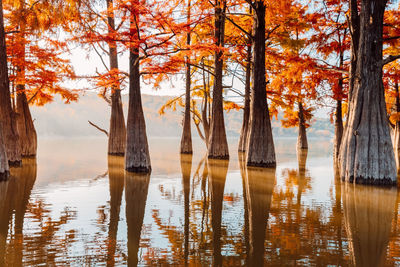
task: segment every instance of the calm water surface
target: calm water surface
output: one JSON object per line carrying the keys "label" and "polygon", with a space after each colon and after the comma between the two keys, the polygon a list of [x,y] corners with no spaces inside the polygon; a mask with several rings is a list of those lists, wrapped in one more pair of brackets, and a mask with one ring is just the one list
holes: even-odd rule
{"label": "calm water surface", "polygon": [[206,160],[204,144],[196,140],[194,156],[179,156],[179,139],[150,139],[153,173],[149,175],[125,174],[122,157],[106,157],[106,139],[53,139],[39,141],[38,159],[24,160],[22,168],[13,168],[10,180],[0,184],[0,266],[148,266],[152,265],[229,266],[400,266],[399,196],[397,190],[346,185],[337,180],[332,165],[330,140],[310,140],[311,146],[307,154],[295,152],[295,140],[287,139],[276,140],[278,167],[274,169],[245,168],[241,156],[236,153],[236,140],[231,140],[231,161]]}

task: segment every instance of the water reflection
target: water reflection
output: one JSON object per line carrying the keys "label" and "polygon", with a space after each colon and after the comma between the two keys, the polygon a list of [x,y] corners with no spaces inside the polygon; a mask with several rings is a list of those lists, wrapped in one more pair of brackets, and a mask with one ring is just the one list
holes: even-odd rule
{"label": "water reflection", "polygon": [[212,221],[211,219],[212,227],[213,261],[213,266],[222,266],[221,244],[222,238],[221,233],[222,211],[223,202],[224,196],[224,191],[225,185],[229,162],[228,160],[222,160],[208,159],[209,180],[209,184],[211,193],[211,205]]}
{"label": "water reflection", "polygon": [[[152,175],[125,173],[121,157],[105,157],[99,160],[92,159],[96,172],[85,172],[75,179],[75,172],[69,173],[70,181],[61,183],[48,175],[45,167],[45,183],[41,182],[43,170],[40,160],[37,167],[35,160],[25,160],[22,168],[12,170],[9,181],[0,183],[0,266],[34,266],[39,265],[64,266],[68,265],[81,266],[105,265],[110,266],[185,266],[329,266],[395,266],[400,264],[400,217],[398,213],[399,195],[395,190],[357,186],[344,184],[335,176],[330,153],[317,151],[325,144],[319,144],[308,151],[289,150],[285,145],[283,151],[277,150],[278,158],[284,156],[285,162],[280,161],[276,169],[247,168],[242,153],[228,161],[209,160],[201,154],[185,155],[161,153]],[[107,169],[108,158],[108,174],[92,178]],[[65,181],[69,179],[63,171],[60,177]],[[51,168],[63,170],[64,166],[54,166]],[[159,141],[159,151],[164,149]],[[77,165],[83,166],[87,159]],[[174,145],[168,144],[168,150]]]}
{"label": "water reflection", "polygon": [[125,172],[125,188],[126,210],[127,232],[128,261],[128,266],[137,266],[139,261],[138,255],[140,243],[140,240],[146,204],[150,179],[150,174],[146,174],[134,173]]}
{"label": "water reflection", "polygon": [[189,225],[190,209],[189,211],[190,203],[190,181],[191,177],[192,159],[192,155],[190,154],[181,154],[181,161],[182,183],[184,198],[184,254],[184,262],[186,266],[188,264],[189,250]]}
{"label": "water reflection", "polygon": [[262,266],[264,262],[265,242],[265,235],[270,209],[275,180],[275,168],[267,169],[248,167],[247,170],[247,174],[245,178],[245,183],[248,207],[249,225],[249,247],[248,262],[249,266]]}
{"label": "water reflection", "polygon": [[346,231],[350,242],[349,246],[354,266],[383,266],[386,260],[388,243],[390,238],[391,224],[394,216],[397,194],[397,190],[393,189],[367,187],[363,186],[359,186],[343,183],[342,188],[342,195]]}
{"label": "water reflection", "polygon": [[108,156],[108,169],[109,181],[110,203],[110,218],[108,230],[107,255],[107,266],[115,266],[115,255],[117,243],[117,239],[118,225],[120,218],[120,210],[122,198],[124,187],[124,179],[125,175],[124,166],[124,157],[114,156]]}

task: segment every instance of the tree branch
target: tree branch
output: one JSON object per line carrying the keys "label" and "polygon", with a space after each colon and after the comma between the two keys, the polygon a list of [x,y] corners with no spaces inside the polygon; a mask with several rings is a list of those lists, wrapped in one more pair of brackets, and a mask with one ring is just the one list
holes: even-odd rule
{"label": "tree branch", "polygon": [[381,65],[382,67],[389,63],[394,61],[400,58],[400,55],[390,55],[381,61]]}
{"label": "tree branch", "polygon": [[105,130],[96,125],[90,121],[88,119],[88,122],[89,124],[105,134],[106,134],[107,138],[109,136],[108,132]]}

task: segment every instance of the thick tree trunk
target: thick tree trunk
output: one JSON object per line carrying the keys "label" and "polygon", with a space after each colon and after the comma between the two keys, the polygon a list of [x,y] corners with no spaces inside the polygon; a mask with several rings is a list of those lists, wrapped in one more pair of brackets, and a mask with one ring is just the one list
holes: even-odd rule
{"label": "thick tree trunk", "polygon": [[390,239],[391,227],[391,223],[393,219],[396,204],[397,190],[382,188],[362,187],[346,184],[342,184],[342,194],[345,225],[348,238],[351,241],[349,245],[353,266],[360,266],[364,267],[375,266],[385,266],[385,262],[387,253],[387,246]]}
{"label": "thick tree trunk", "polygon": [[189,219],[190,215],[190,183],[192,163],[192,156],[191,154],[187,155],[182,154],[180,159],[182,176],[182,182],[184,198],[184,234],[184,261],[186,266],[188,264],[189,250],[189,241],[190,237],[189,232],[190,223]]}
{"label": "thick tree trunk", "polygon": [[[108,154],[113,155],[124,155],[126,147],[126,130],[122,105],[120,89],[119,85],[113,85],[111,89],[111,109],[110,126],[108,144]],[[118,62],[117,45],[115,41],[108,42],[109,48],[110,70],[119,70]],[[107,2],[108,30],[109,34],[113,35],[115,31],[115,25],[113,7],[113,0],[106,0]]]}
{"label": "thick tree trunk", "polygon": [[[190,58],[188,55],[186,58],[186,75],[185,98],[185,108],[183,122],[183,130],[182,134],[180,151],[184,154],[193,154],[192,147],[191,124],[191,77]],[[190,0],[189,0],[188,5],[187,20],[188,24],[190,20],[190,12],[191,4]],[[187,45],[189,46],[191,42],[191,36],[189,31],[187,34]]]}
{"label": "thick tree trunk", "polygon": [[272,167],[276,166],[275,150],[273,141],[272,130],[267,101],[266,94],[265,61],[265,6],[262,0],[257,0],[255,4],[254,15],[254,28],[255,34],[253,44],[253,67],[251,99],[250,124],[247,149],[247,166]]}
{"label": "thick tree trunk", "polygon": [[7,63],[7,59],[4,26],[3,11],[2,0],[0,3],[0,120],[2,127],[3,138],[5,146],[8,159],[10,165],[16,166],[20,166],[22,162],[19,141],[19,137],[17,129],[16,117],[15,113],[12,109],[11,104],[10,92],[9,83]]}
{"label": "thick tree trunk", "polygon": [[117,238],[118,226],[120,218],[120,211],[121,203],[124,187],[124,178],[125,174],[124,169],[124,158],[116,156],[109,156],[108,159],[109,188],[110,192],[110,218],[108,230],[107,255],[107,266],[115,266],[115,255],[117,242]]}
{"label": "thick tree trunk", "polygon": [[212,229],[213,258],[213,266],[222,266],[221,243],[221,239],[222,235],[221,230],[222,216],[223,200],[225,184],[229,161],[225,160],[208,159],[209,180],[211,195]]}
{"label": "thick tree trunk", "polygon": [[1,122],[0,123],[0,182],[8,179],[9,173],[9,164],[7,156],[6,149],[4,142],[2,127]]}
{"label": "thick tree trunk", "polygon": [[272,197],[275,180],[275,168],[264,169],[251,167],[247,167],[246,185],[247,193],[247,201],[249,209],[249,243],[250,245],[248,259],[248,266],[264,266],[265,239],[265,235]]}
{"label": "thick tree trunk", "polygon": [[343,180],[350,182],[367,184],[382,185],[392,185],[397,183],[396,167],[386,110],[386,106],[382,78],[382,49],[383,17],[386,5],[386,1],[374,0],[362,0],[360,19],[360,34],[359,47],[357,57],[357,68],[352,96],[349,105],[349,115],[340,150],[340,174]]}
{"label": "thick tree trunk", "polygon": [[[148,145],[145,122],[142,105],[140,87],[139,56],[139,50],[136,44],[130,50],[130,56],[129,63],[130,71],[129,76],[130,80],[129,87],[129,101],[127,125],[127,134],[126,151],[125,170],[132,172],[140,172],[147,173],[151,172],[151,166]],[[132,13],[131,24],[131,36],[138,39],[139,32],[135,25],[136,15]]]}
{"label": "thick tree trunk", "polygon": [[247,55],[246,71],[245,90],[244,102],[243,115],[243,120],[242,125],[239,142],[238,151],[241,152],[246,152],[248,133],[249,126],[250,112],[250,104],[251,72],[251,60],[252,56],[251,47],[250,45],[248,46]]}
{"label": "thick tree trunk", "polygon": [[298,107],[299,126],[299,130],[297,144],[297,149],[308,149],[308,144],[306,130],[306,123],[304,117],[304,109],[302,104],[299,100]]}
{"label": "thick tree trunk", "polygon": [[336,163],[338,159],[340,150],[340,147],[342,139],[344,129],[343,127],[342,108],[342,101],[340,100],[336,100],[335,122],[335,126],[334,145],[334,162]]}
{"label": "thick tree trunk", "polygon": [[350,66],[349,89],[349,93],[348,95],[349,103],[352,98],[355,80],[356,79],[357,59],[357,55],[359,47],[360,37],[360,17],[358,13],[358,0],[350,0],[350,22],[351,40],[352,38],[351,47],[351,59]]}
{"label": "thick tree trunk", "polygon": [[20,139],[20,145],[21,155],[25,157],[35,157],[37,152],[37,135],[32,118],[30,110],[25,91],[24,85],[17,85],[17,92],[16,111],[18,115],[17,118],[17,126]]}
{"label": "thick tree trunk", "polygon": [[128,243],[128,266],[138,266],[138,253],[140,245],[140,239],[144,216],[150,178],[150,174],[142,174],[132,173],[126,172],[125,181],[126,214]]}
{"label": "thick tree trunk", "polygon": [[[212,112],[211,125],[208,149],[208,157],[216,159],[229,159],[229,154],[228,147],[225,128],[223,106],[223,51],[219,50],[224,47],[225,23],[225,12],[226,4],[225,0],[221,2],[218,0],[216,1],[215,16],[215,33],[216,45],[219,49],[215,53],[215,72],[213,92]],[[222,3],[223,7],[220,7]]]}

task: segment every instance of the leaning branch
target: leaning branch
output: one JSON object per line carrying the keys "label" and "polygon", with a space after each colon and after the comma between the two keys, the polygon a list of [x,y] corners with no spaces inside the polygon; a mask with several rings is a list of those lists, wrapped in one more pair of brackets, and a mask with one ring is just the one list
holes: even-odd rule
{"label": "leaning branch", "polygon": [[394,61],[400,58],[400,55],[390,55],[381,61],[381,65],[382,67],[389,63]]}
{"label": "leaning branch", "polygon": [[101,128],[95,124],[90,121],[88,121],[89,124],[105,134],[106,134],[107,138],[109,136],[108,132],[105,130]]}

